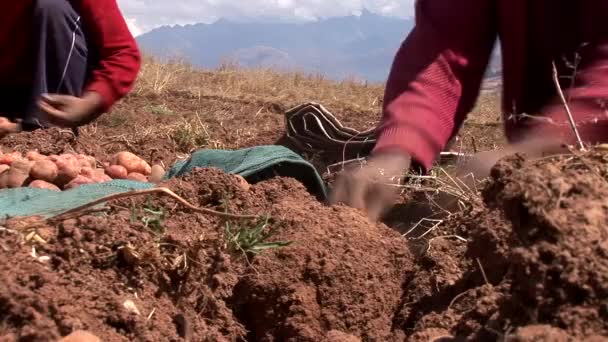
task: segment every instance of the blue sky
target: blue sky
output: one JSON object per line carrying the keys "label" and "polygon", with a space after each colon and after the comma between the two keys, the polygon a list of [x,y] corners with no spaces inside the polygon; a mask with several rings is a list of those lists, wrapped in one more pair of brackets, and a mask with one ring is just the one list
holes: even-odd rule
{"label": "blue sky", "polygon": [[284,21],[300,21],[313,20],[324,17],[340,16],[359,13],[363,7],[373,12],[392,16],[405,17],[413,15],[414,0],[235,0],[117,0],[132,32],[137,35],[163,25],[185,24],[202,22],[209,23],[223,17],[236,20],[254,20],[263,17],[268,19]]}

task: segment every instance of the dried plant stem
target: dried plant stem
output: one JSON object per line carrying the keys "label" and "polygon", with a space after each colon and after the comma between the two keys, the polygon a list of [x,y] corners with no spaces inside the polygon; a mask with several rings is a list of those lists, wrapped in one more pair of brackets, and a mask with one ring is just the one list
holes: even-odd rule
{"label": "dried plant stem", "polygon": [[490,283],[488,278],[483,267],[479,258],[476,258],[476,261],[479,267],[484,280],[486,284],[491,286],[491,283]]}
{"label": "dried plant stem", "polygon": [[553,81],[557,92],[560,98],[565,109],[572,129],[574,133],[581,151],[585,151],[585,147],[583,143],[577,128],[571,111],[568,103],[561,88],[559,81],[559,76],[557,68],[555,62],[552,63],[553,73]]}
{"label": "dried plant stem", "polygon": [[100,198],[91,202],[72,209],[61,214],[51,219],[54,221],[76,213],[84,211],[99,204],[110,201],[120,199],[138,196],[154,194],[161,194],[169,196],[190,210],[201,213],[220,217],[225,219],[244,220],[258,219],[259,215],[242,215],[226,213],[206,208],[200,208],[193,205],[169,189],[162,187],[157,188],[140,190],[135,190],[123,193],[114,194]]}

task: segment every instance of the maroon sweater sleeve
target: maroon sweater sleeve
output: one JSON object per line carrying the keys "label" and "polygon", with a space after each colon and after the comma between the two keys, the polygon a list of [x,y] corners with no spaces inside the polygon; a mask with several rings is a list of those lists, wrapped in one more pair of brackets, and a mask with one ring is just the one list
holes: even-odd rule
{"label": "maroon sweater sleeve", "polygon": [[137,77],[141,61],[140,53],[135,40],[129,30],[115,0],[82,0],[80,4],[80,12],[85,30],[88,35],[89,42],[94,48],[97,60],[93,61],[91,78],[85,88],[85,91],[97,92],[103,98],[103,111],[107,110],[118,100],[127,94],[131,89]]}
{"label": "maroon sweater sleeve", "polygon": [[449,140],[460,127],[466,115],[472,108],[478,95],[481,82],[496,38],[495,15],[496,11],[492,6],[493,1],[481,0],[418,0],[416,6],[416,26],[398,50],[387,82],[384,100],[383,116],[380,125],[378,140],[373,153],[395,150],[409,154],[414,161],[427,170],[431,168],[433,162]]}

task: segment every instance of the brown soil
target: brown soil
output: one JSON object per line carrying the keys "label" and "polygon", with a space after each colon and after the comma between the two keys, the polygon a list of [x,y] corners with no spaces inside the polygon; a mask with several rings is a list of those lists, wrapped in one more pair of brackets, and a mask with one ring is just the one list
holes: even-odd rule
{"label": "brown soil", "polygon": [[[77,329],[89,329],[105,340],[240,340],[259,341],[292,340],[305,341],[410,340],[415,341],[468,339],[525,341],[548,340],[581,340],[608,336],[606,301],[608,293],[608,253],[605,228],[608,192],[606,154],[597,153],[532,162],[517,156],[499,163],[483,193],[484,205],[471,207],[446,221],[441,229],[424,239],[405,239],[384,225],[370,224],[358,211],[343,207],[325,207],[308,194],[303,186],[293,179],[277,178],[256,184],[246,191],[236,177],[211,169],[197,171],[166,184],[194,205],[237,213],[269,214],[270,241],[292,242],[286,247],[269,249],[258,254],[245,253],[230,242],[233,233],[253,223],[224,222],[220,217],[191,213],[167,198],[135,198],[113,203],[105,213],[90,214],[49,224],[33,218],[11,220],[5,225],[12,234],[4,234],[1,241],[0,302],[4,340],[51,340]],[[47,244],[24,243],[23,237],[34,228]]]}
{"label": "brown soil", "polygon": [[[402,336],[401,330],[392,326],[393,316],[400,304],[404,285],[413,275],[413,261],[403,239],[389,228],[371,224],[356,211],[348,208],[329,208],[317,203],[296,180],[278,178],[254,185],[247,191],[242,189],[237,178],[214,170],[199,170],[181,179],[173,180],[167,185],[193,204],[240,213],[269,214],[270,227],[277,230],[270,240],[294,242],[289,246],[255,255],[232,248],[225,229],[238,230],[252,223],[224,222],[218,217],[195,214],[175,206],[172,200],[161,198],[123,200],[101,215],[87,215],[48,225],[33,219],[14,219],[6,224],[15,234],[2,237],[0,281],[0,307],[3,314],[1,335],[10,340],[53,340],[76,329],[91,330],[105,340],[176,340],[189,336],[194,340],[268,340],[293,338],[315,341],[329,336],[350,334],[373,340],[384,340]],[[20,244],[23,235],[35,228],[48,243],[34,246]],[[140,313],[133,313],[124,307],[130,300]],[[153,221],[155,210],[164,211],[165,218]],[[33,247],[38,257],[51,258],[42,261],[31,256]]]}
{"label": "brown soil", "polygon": [[[452,248],[435,247],[436,243],[429,243],[428,256],[434,251],[444,255],[434,256],[442,263],[433,265],[431,272],[441,275],[444,268],[450,269],[454,279],[447,283],[434,281],[435,293],[428,294],[428,302],[434,306],[414,307],[413,315],[405,311],[402,319],[419,335],[429,329],[446,329],[454,335],[479,340],[507,339],[517,341],[560,340],[581,340],[607,338],[608,332],[606,302],[608,298],[606,241],[608,237],[605,224],[608,211],[605,199],[608,194],[608,171],[605,166],[608,156],[603,153],[595,152],[586,155],[560,157],[538,161],[530,161],[518,156],[502,161],[495,168],[484,192],[485,207],[462,213],[448,221],[444,230],[468,239],[465,252],[453,246],[457,240],[449,239]],[[420,284],[414,290],[425,289],[428,285]],[[461,264],[453,263],[455,255]]]}
{"label": "brown soil", "polygon": [[[372,224],[356,209],[323,206],[292,178],[273,178],[245,188],[238,178],[213,170],[199,170],[165,184],[194,205],[232,213],[269,215],[266,240],[271,248],[252,253],[241,236],[258,227],[259,222],[225,221],[218,216],[193,213],[165,197],[132,198],[111,203],[104,211],[87,213],[53,223],[34,218],[9,220],[0,229],[0,341],[52,341],[77,329],[89,330],[108,341],[456,341],[463,340],[554,341],[597,340],[608,338],[608,248],[606,228],[608,185],[607,156],[601,152],[531,161],[517,156],[500,162],[477,199],[427,233],[429,226],[422,226],[403,237],[417,221],[414,214],[427,213],[428,202],[409,193],[381,224]],[[76,137],[71,131],[51,130],[17,134],[0,140],[2,150],[37,150],[45,154],[79,151],[103,159],[120,150],[129,150],[150,161],[169,165],[198,147],[234,148],[276,143],[283,135],[282,111],[294,104],[262,100],[168,93],[162,96],[130,96],[97,123],[82,128]],[[500,123],[467,122],[451,149],[467,151],[487,149],[501,139]],[[362,130],[377,120],[378,110],[326,106],[347,123]],[[321,171],[331,160],[309,155]],[[207,107],[203,121],[192,116]],[[167,108],[150,107],[150,103],[165,103]]]}
{"label": "brown soil", "polygon": [[[267,100],[262,93],[256,98],[245,97],[197,96],[187,92],[170,91],[162,95],[130,95],[115,106],[112,112],[104,115],[95,123],[80,128],[76,134],[70,130],[54,129],[16,134],[0,139],[0,150],[37,151],[44,154],[55,154],[75,152],[93,155],[101,159],[123,150],[131,151],[152,163],[173,164],[176,159],[184,158],[196,148],[242,148],[268,144],[280,144],[298,151],[284,137],[284,112],[291,107],[312,100],[320,101],[347,126],[362,130],[374,127],[380,118],[381,101],[371,110],[354,104],[347,106],[334,99],[328,103],[314,98],[291,99],[285,103]],[[449,145],[450,151],[471,152],[492,149],[504,143],[501,125],[493,116],[490,123],[484,106],[484,111],[478,110],[464,125],[460,133]],[[320,173],[327,172],[326,166],[344,160],[342,155],[320,153],[316,154],[304,153],[305,157],[318,167]],[[369,151],[361,151],[361,156],[365,156]]]}

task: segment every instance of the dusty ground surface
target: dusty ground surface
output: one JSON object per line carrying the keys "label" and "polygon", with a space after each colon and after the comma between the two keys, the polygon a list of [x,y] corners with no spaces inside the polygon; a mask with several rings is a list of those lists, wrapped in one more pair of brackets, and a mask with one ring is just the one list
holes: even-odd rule
{"label": "dusty ground surface", "polygon": [[[468,192],[461,211],[417,225],[408,216],[414,207],[429,206],[427,197],[404,192],[404,201],[380,224],[372,224],[354,208],[323,206],[295,179],[273,178],[248,186],[234,176],[204,168],[164,184],[196,206],[215,210],[221,214],[192,212],[168,197],[154,196],[124,199],[109,203],[102,211],[88,212],[48,222],[37,218],[14,218],[4,223],[0,235],[0,341],[53,341],[78,329],[90,330],[106,341],[489,341],[599,341],[608,338],[608,235],[606,230],[608,185],[608,153],[596,152],[531,161],[517,155],[499,163],[479,193]],[[268,74],[251,75],[222,71],[196,74],[164,90],[144,88],[154,83],[144,78],[135,92],[95,124],[82,128],[78,135],[60,129],[19,134],[0,140],[2,150],[37,150],[42,153],[81,152],[101,158],[124,149],[169,165],[198,147],[233,148],[276,143],[283,135],[283,110],[309,100],[321,102],[352,127],[366,128],[378,121],[381,87],[332,84],[316,79]],[[497,111],[483,108],[466,123],[459,140],[452,145],[463,151],[487,149],[502,143]],[[223,213],[259,215],[257,220],[225,219]],[[194,87],[203,81],[211,91]],[[280,86],[268,88],[272,80]]]}

